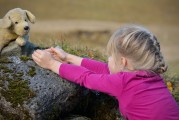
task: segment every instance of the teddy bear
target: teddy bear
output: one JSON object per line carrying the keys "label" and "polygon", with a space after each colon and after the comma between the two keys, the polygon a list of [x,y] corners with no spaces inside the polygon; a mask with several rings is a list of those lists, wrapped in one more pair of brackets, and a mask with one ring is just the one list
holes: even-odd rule
{"label": "teddy bear", "polygon": [[6,15],[2,18],[4,19],[0,19],[0,55],[2,50],[5,46],[7,46],[11,41],[15,40],[15,44],[16,43],[20,46],[24,46],[28,40],[28,34],[30,30],[30,26],[29,21],[32,23],[35,23],[35,17],[30,11],[21,9],[22,8],[15,8],[13,9],[8,11]]}

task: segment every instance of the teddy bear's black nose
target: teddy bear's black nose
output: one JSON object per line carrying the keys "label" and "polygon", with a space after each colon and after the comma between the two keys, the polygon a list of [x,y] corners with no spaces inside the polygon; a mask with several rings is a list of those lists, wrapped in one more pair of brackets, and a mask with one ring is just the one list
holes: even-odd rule
{"label": "teddy bear's black nose", "polygon": [[29,30],[29,26],[25,26],[24,29],[25,30]]}

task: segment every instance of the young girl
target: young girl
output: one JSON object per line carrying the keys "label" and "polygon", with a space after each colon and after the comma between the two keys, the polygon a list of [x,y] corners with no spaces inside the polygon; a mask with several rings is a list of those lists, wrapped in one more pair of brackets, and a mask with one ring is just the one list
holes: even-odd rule
{"label": "young girl", "polygon": [[115,97],[118,100],[119,104],[120,111],[126,120],[179,120],[179,107],[167,88],[160,74],[164,73],[167,69],[164,59],[161,52],[159,43],[154,35],[150,32],[142,27],[134,25],[127,25],[120,28],[113,34],[108,43],[107,48],[108,53],[110,57],[108,59],[108,64],[101,62],[84,58],[79,57],[65,52],[61,49],[57,48],[52,48],[45,50],[36,50],[32,56],[34,61],[40,66],[47,69],[51,70],[56,73],[60,75],[61,77],[86,87],[87,88],[103,92]]}

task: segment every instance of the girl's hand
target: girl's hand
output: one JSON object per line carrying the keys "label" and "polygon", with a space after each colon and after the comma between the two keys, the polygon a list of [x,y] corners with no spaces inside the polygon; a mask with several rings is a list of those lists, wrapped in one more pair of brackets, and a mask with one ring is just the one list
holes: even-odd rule
{"label": "girl's hand", "polygon": [[50,69],[50,71],[52,67],[55,61],[55,60],[52,55],[48,52],[44,50],[36,50],[32,55],[33,60],[40,66],[46,69]]}
{"label": "girl's hand", "polygon": [[67,53],[62,49],[58,47],[53,48],[53,47],[50,48],[45,50],[51,53],[55,60],[59,61],[65,63],[63,62],[67,63],[67,57],[68,53]]}
{"label": "girl's hand", "polygon": [[83,58],[78,56],[67,53],[62,49],[59,47],[54,47],[56,48],[51,47],[51,48],[44,50],[46,51],[50,53],[51,53],[51,54],[55,60],[56,60],[63,63],[68,63],[73,64],[79,66],[80,66]]}

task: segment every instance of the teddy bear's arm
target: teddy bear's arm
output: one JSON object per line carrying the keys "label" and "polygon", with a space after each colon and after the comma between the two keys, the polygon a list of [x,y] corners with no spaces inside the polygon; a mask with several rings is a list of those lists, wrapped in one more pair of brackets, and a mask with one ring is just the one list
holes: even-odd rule
{"label": "teddy bear's arm", "polygon": [[20,36],[16,39],[16,43],[20,46],[24,46],[25,45],[27,40],[28,40],[28,35],[24,35],[26,36]]}

